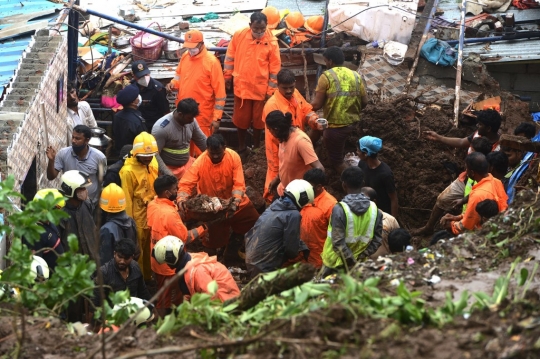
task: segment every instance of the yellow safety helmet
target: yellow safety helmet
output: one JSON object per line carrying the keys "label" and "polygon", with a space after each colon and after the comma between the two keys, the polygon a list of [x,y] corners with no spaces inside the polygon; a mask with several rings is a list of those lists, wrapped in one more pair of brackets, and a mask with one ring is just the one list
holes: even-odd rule
{"label": "yellow safety helmet", "polygon": [[304,24],[305,28],[312,33],[317,34],[321,33],[323,31],[324,21],[324,17],[319,15],[320,16],[311,16],[307,18]]}
{"label": "yellow safety helmet", "polygon": [[37,192],[34,197],[33,200],[44,199],[49,193],[52,194],[54,199],[61,199],[61,201],[55,206],[58,208],[63,208],[65,205],[65,197],[61,194],[59,190],[54,188],[45,188],[47,189],[42,189]]}
{"label": "yellow safety helmet", "polygon": [[268,29],[272,30],[276,28],[278,25],[280,21],[280,13],[278,9],[273,6],[266,6],[261,12],[266,15],[267,19],[267,25]]}
{"label": "yellow safety helmet", "polygon": [[146,132],[143,132],[136,136],[133,143],[133,148],[131,151],[132,155],[135,156],[150,157],[155,156],[158,152],[158,148],[157,143],[154,137],[150,134]]}
{"label": "yellow safety helmet", "polygon": [[102,191],[100,199],[100,208],[104,211],[111,213],[117,213],[122,211],[126,209],[126,199],[125,194],[122,188],[115,183],[111,183],[106,187]]}
{"label": "yellow safety helmet", "polygon": [[288,28],[291,29],[296,29],[303,26],[304,24],[304,18],[302,14],[298,11],[293,11],[288,14],[285,18],[285,22]]}

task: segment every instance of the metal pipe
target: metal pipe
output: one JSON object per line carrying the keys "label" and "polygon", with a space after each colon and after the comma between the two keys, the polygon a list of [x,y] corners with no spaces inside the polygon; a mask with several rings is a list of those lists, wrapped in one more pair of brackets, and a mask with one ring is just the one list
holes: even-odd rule
{"label": "metal pipe", "polygon": [[466,3],[466,0],[462,1],[460,30],[458,50],[457,66],[456,79],[455,93],[454,110],[454,124],[456,128],[458,125],[459,113],[460,95],[461,81],[462,71],[463,53],[463,49],[465,30]]}
{"label": "metal pipe", "polygon": [[[70,9],[69,14],[68,22],[69,26],[67,32],[68,72],[68,81],[73,82],[76,80],[77,76],[76,69],[77,71],[78,51],[78,42],[79,12]],[[73,3],[73,8],[78,8],[79,0],[74,1],[69,3]]]}
{"label": "metal pipe", "polygon": [[[329,17],[328,10],[329,0],[326,0],[325,5],[325,11],[323,23],[323,30],[320,42],[320,48],[324,48],[326,45],[326,30],[328,26]],[[322,73],[322,65],[318,65],[317,70],[316,78],[316,82],[317,84],[318,80]]]}
{"label": "metal pipe", "polygon": [[419,61],[420,54],[422,47],[427,39],[428,33],[430,29],[431,25],[431,21],[433,17],[437,7],[439,0],[435,0],[430,11],[424,31],[416,52],[414,61],[406,81],[406,93],[410,92],[409,91],[410,85]]}
{"label": "metal pipe", "polygon": [[[110,16],[90,9],[86,9],[82,7],[74,5],[72,8],[83,13],[93,15],[99,17],[127,26],[168,39],[169,40],[176,41],[182,43],[184,42],[184,40],[175,36],[152,29],[148,28],[126,21],[122,19]],[[325,48],[310,49],[292,48],[284,49],[280,49],[280,53],[296,53],[300,54],[303,52],[307,54],[310,53],[320,53],[325,51]],[[227,52],[227,47],[207,47],[207,51],[223,52]],[[357,51],[356,48],[341,48],[345,52],[353,52]]]}
{"label": "metal pipe", "polygon": [[[521,33],[514,33],[501,36],[497,36],[480,38],[472,38],[464,39],[464,43],[481,43],[501,41],[505,41],[523,39],[528,39],[540,37],[540,32],[535,31],[529,33],[525,32]],[[451,45],[459,44],[459,40],[442,40]]]}

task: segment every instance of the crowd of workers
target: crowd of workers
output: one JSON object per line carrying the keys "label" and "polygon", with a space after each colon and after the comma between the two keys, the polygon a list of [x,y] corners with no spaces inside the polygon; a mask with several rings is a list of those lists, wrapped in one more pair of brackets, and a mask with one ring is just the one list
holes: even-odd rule
{"label": "crowd of workers", "polygon": [[[391,168],[377,157],[384,145],[379,137],[363,136],[357,143],[358,166],[349,166],[344,160],[345,144],[368,101],[362,77],[344,66],[344,55],[340,48],[330,47],[323,54],[327,69],[318,80],[314,100],[310,104],[295,87],[295,76],[290,70],[282,69],[277,41],[268,27],[265,13],[253,13],[249,27],[234,34],[227,51],[223,71],[217,58],[206,50],[201,32],[193,30],[186,32],[184,45],[188,50],[180,59],[174,79],[165,87],[152,78],[145,61],[134,62],[132,68],[135,80],[117,94],[117,102],[124,106],[113,121],[113,150],[121,159],[107,168],[105,154],[88,145],[97,121],[71,88],[68,103],[72,146],[60,149],[47,148],[49,181],[61,174],[60,188],[40,191],[36,197],[42,199],[47,192],[63,200],[58,204],[69,216],[58,224],[41,223],[45,231],[33,249],[52,248],[57,254],[68,250],[68,234],[77,234],[80,252],[101,263],[100,269],[107,292],[128,289],[133,297],[150,300],[148,284],[152,282],[157,290],[166,287],[155,303],[158,314],[162,316],[195,292],[209,292],[208,284],[216,280],[218,288],[215,298],[223,301],[239,295],[239,289],[226,265],[244,258],[250,277],[302,261],[313,264],[325,276],[353,266],[359,261],[401,251],[410,245],[411,234],[400,228],[397,219],[399,207],[395,181]],[[425,138],[459,148],[470,148],[465,161],[466,169],[438,198],[428,223],[417,233],[431,234],[439,220],[448,237],[478,227],[486,219],[506,209],[508,200],[503,183],[509,169],[518,167],[523,154],[510,149],[500,149],[498,144],[501,116],[493,109],[478,112],[478,130],[466,139],[448,138],[427,130]],[[246,131],[253,128],[255,148],[259,146],[263,131],[268,166],[264,191],[267,209],[260,215],[247,196],[242,163],[247,154]],[[191,221],[187,200],[198,194],[205,194],[220,206],[220,199],[230,201],[225,214],[205,222]],[[233,122],[238,130],[238,151],[232,151],[218,132],[228,88],[234,91]],[[313,147],[321,137],[331,166],[340,176],[345,195],[340,202],[325,190],[326,172]],[[165,91],[178,91],[175,110],[169,114]],[[530,138],[536,133],[533,125],[522,124],[515,133]],[[40,252],[53,272],[56,256],[49,251]],[[199,242],[205,251],[191,254],[185,247]],[[68,312],[68,320],[80,320],[81,309]],[[184,269],[178,282],[169,285],[168,280]],[[462,215],[448,214],[463,205]],[[96,291],[94,305],[100,305],[100,294]],[[324,119],[316,114],[322,108]]]}

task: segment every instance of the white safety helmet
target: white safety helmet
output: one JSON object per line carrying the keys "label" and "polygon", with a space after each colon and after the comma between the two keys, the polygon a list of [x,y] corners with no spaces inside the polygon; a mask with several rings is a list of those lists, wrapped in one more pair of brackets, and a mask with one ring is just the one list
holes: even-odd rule
{"label": "white safety helmet", "polygon": [[152,251],[152,255],[156,260],[160,264],[166,263],[172,266],[176,264],[184,252],[184,243],[178,238],[169,234],[157,242]]}
{"label": "white safety helmet", "polygon": [[90,185],[91,181],[89,178],[88,174],[78,170],[71,170],[67,171],[62,175],[61,180],[60,192],[69,198],[73,198],[77,189],[82,187],[86,187]]}
{"label": "white safety helmet", "polygon": [[49,279],[49,268],[45,260],[41,257],[34,255],[33,254],[33,259],[31,265],[31,270],[34,275],[36,280],[41,281]]}
{"label": "white safety helmet", "polygon": [[[115,305],[112,310],[113,315],[120,310],[127,306],[132,306],[129,308],[130,314],[130,318],[138,312],[141,308],[145,307],[148,301],[137,297],[131,297],[128,301]],[[150,303],[147,307],[136,316],[133,322],[136,326],[143,324],[148,323],[152,321],[154,317],[153,313],[154,305]]]}
{"label": "white safety helmet", "polygon": [[314,193],[312,185],[308,182],[302,179],[297,179],[290,182],[287,186],[285,190],[284,194],[292,200],[296,205],[300,209],[304,207],[305,205],[313,203],[314,199]]}

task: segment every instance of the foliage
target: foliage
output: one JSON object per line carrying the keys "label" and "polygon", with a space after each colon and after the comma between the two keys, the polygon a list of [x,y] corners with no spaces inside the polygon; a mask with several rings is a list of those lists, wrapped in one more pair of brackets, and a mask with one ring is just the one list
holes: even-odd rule
{"label": "foliage", "polygon": [[95,284],[90,278],[95,269],[95,263],[89,260],[88,256],[77,253],[78,249],[78,242],[76,236],[70,236],[68,239],[70,250],[58,257],[56,272],[51,274],[49,280],[42,282],[35,282],[35,278],[31,270],[32,252],[22,241],[23,236],[29,243],[35,243],[44,229],[37,223],[48,221],[57,224],[63,218],[68,216],[65,212],[54,208],[62,199],[54,199],[53,195],[49,194],[43,199],[28,202],[23,211],[18,210],[14,205],[11,198],[24,198],[21,194],[13,190],[14,184],[14,177],[9,177],[4,181],[0,182],[0,207],[10,213],[8,218],[9,224],[1,224],[0,230],[13,237],[9,253],[5,256],[11,263],[9,267],[3,271],[0,281],[0,286],[7,288],[18,288],[20,292],[19,297],[3,295],[1,300],[15,302],[19,301],[26,309],[47,314],[58,314],[67,307],[70,301],[74,301],[81,295],[87,295],[92,293]]}

